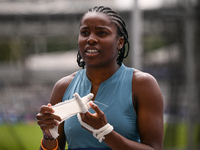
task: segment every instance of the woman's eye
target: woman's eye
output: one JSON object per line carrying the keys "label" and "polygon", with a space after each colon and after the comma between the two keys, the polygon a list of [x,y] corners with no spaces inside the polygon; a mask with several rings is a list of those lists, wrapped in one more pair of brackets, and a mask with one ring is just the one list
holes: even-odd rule
{"label": "woman's eye", "polygon": [[100,31],[99,34],[102,35],[107,35],[109,34],[105,31]]}
{"label": "woman's eye", "polygon": [[81,31],[80,34],[83,35],[88,35],[90,33],[87,31]]}

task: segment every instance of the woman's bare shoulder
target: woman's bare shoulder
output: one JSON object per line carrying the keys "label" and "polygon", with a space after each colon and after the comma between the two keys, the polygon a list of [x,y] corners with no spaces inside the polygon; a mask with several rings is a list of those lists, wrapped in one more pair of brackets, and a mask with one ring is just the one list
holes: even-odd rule
{"label": "woman's bare shoulder", "polygon": [[75,72],[71,74],[62,78],[56,82],[55,86],[59,88],[67,88],[75,76],[77,72]]}
{"label": "woman's bare shoulder", "polygon": [[54,105],[57,103],[61,102],[62,100],[62,98],[66,90],[70,84],[71,82],[74,78],[77,72],[75,72],[71,74],[62,78],[55,83],[57,84],[55,84],[51,94],[50,101],[51,104]]}
{"label": "woman's bare shoulder", "polygon": [[151,96],[161,95],[160,87],[159,86],[157,81],[151,74],[140,71],[135,69],[133,76],[132,85],[132,89],[135,97],[139,98],[140,97],[144,97],[145,95],[150,97]]}
{"label": "woman's bare shoulder", "polygon": [[135,69],[133,75],[133,80],[132,81],[136,83],[145,84],[146,83],[147,84],[151,82],[156,83],[157,83],[156,79],[150,74],[145,72],[143,72],[139,70]]}

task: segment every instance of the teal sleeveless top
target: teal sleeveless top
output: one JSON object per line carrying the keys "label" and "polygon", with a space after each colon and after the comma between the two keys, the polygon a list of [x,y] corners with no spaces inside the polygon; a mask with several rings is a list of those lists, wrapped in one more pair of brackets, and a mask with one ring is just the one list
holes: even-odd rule
{"label": "teal sleeveless top", "polygon": [[[137,126],[137,117],[133,106],[132,99],[132,78],[134,69],[126,67],[122,64],[118,70],[108,79],[101,83],[94,101],[97,106],[103,111],[107,119],[107,122],[113,125],[115,131],[128,139],[138,142],[140,142],[140,139]],[[82,128],[78,120],[76,115],[68,119],[64,123],[64,130],[69,149],[73,149],[82,150],[82,148],[85,150],[90,148],[92,150],[100,149],[109,148],[104,142],[100,143],[90,132]],[[63,97],[63,101],[68,100],[72,98],[74,93],[78,93],[82,97],[90,93],[92,84],[88,78],[86,74],[86,69],[78,71],[68,87]],[[91,109],[89,110],[92,114],[95,111]]]}

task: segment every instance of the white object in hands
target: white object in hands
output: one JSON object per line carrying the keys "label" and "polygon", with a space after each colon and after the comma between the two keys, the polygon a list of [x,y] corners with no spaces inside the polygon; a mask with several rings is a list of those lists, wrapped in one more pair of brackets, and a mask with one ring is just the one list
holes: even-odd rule
{"label": "white object in hands", "polygon": [[113,126],[108,123],[102,127],[98,129],[95,129],[86,123],[82,121],[80,114],[79,112],[77,115],[79,121],[81,125],[90,131],[93,132],[93,136],[98,139],[100,143],[105,139],[105,135],[109,134],[114,128],[113,127]]}
{"label": "white object in hands", "polygon": [[[65,120],[79,113],[86,113],[90,107],[88,103],[92,99],[94,95],[91,93],[81,98],[78,93],[75,93],[74,96],[75,97],[71,99],[63,102],[61,102],[53,106],[52,107],[55,112],[53,113],[56,115],[60,116],[60,117],[62,120],[59,124],[63,122]],[[58,131],[58,126],[55,126],[55,127],[49,130],[52,136],[52,137],[56,139],[59,136]]]}

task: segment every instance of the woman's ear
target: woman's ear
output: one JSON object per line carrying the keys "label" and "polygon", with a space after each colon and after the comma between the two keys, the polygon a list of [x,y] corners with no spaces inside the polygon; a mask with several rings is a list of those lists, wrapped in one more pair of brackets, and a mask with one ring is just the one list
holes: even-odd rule
{"label": "woman's ear", "polygon": [[123,47],[124,43],[124,37],[120,37],[118,43],[117,49],[119,50]]}

